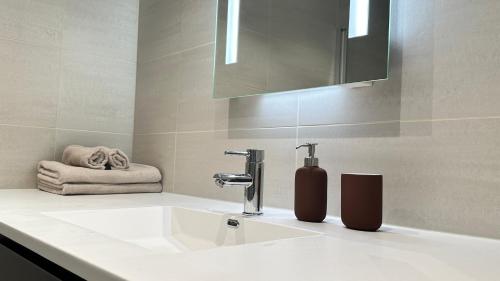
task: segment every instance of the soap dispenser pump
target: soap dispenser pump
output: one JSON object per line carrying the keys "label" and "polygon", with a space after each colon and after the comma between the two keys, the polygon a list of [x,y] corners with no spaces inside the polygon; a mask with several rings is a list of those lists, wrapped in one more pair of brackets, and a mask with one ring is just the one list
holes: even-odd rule
{"label": "soap dispenser pump", "polygon": [[299,220],[309,222],[321,222],[325,219],[327,210],[327,172],[323,169],[319,167],[319,160],[315,156],[317,143],[306,143],[295,148],[298,149],[304,147],[308,147],[308,157],[305,158],[304,163],[304,167],[299,168],[296,172],[295,177],[295,198],[294,207],[295,215]]}

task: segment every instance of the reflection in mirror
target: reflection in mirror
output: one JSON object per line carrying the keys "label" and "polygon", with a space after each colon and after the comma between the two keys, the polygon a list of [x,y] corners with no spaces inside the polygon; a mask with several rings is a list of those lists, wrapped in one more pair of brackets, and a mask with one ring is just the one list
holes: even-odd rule
{"label": "reflection in mirror", "polygon": [[389,20],[390,0],[222,0],[218,0],[214,94],[215,98],[223,98],[280,92],[375,80],[386,79],[388,74]]}

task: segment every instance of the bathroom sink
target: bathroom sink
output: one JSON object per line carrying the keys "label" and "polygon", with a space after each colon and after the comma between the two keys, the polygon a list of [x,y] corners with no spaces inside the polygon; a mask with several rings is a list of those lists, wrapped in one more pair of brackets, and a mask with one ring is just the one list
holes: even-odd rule
{"label": "bathroom sink", "polygon": [[133,208],[79,211],[45,212],[44,215],[117,239],[124,241],[161,253],[177,253],[253,243],[319,235],[319,233],[295,228],[257,221],[240,216],[176,207],[158,207]]}

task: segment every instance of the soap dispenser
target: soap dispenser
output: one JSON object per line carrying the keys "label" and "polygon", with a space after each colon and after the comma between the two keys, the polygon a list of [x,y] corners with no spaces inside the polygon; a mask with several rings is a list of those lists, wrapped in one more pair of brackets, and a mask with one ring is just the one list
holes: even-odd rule
{"label": "soap dispenser", "polygon": [[309,156],[304,161],[304,167],[299,168],[296,172],[295,177],[295,201],[294,205],[295,215],[298,220],[309,222],[321,222],[325,219],[327,210],[327,172],[318,166],[319,162],[318,158],[315,157],[315,152],[317,143],[309,143],[296,147],[296,149],[307,147]]}

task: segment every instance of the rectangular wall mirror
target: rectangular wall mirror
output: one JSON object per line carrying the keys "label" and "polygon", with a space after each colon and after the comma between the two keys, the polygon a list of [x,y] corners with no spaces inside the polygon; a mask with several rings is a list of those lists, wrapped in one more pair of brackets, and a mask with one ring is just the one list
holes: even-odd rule
{"label": "rectangular wall mirror", "polygon": [[226,98],[297,90],[384,79],[388,77],[390,0],[218,0],[214,82],[214,97],[219,98]]}

